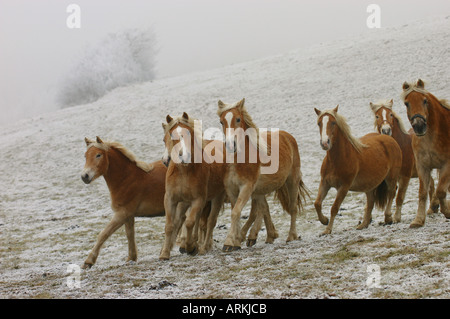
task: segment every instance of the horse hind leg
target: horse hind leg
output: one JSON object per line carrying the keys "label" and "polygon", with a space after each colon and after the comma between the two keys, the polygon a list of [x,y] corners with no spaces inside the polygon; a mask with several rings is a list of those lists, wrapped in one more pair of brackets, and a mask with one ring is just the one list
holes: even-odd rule
{"label": "horse hind leg", "polygon": [[441,213],[448,219],[450,219],[450,208],[446,199],[448,189],[450,185],[450,169],[443,171],[441,169],[438,185],[436,189],[436,196],[439,200]]}
{"label": "horse hind leg", "polygon": [[366,205],[364,214],[363,219],[363,221],[358,225],[357,230],[361,230],[368,227],[372,219],[372,213],[375,203],[375,195],[373,191],[371,191],[366,193]]}
{"label": "horse hind leg", "polygon": [[125,224],[126,236],[127,236],[128,244],[128,255],[127,262],[131,261],[136,262],[137,260],[137,250],[135,240],[135,229],[134,224],[135,226],[135,221],[134,217],[130,217]]}
{"label": "horse hind leg", "polygon": [[296,226],[296,220],[299,213],[299,208],[301,205],[299,194],[300,190],[300,177],[298,174],[297,176],[288,178],[285,185],[286,189],[282,191],[282,195],[286,190],[286,195],[279,197],[283,207],[289,214],[291,219],[289,233],[286,242],[289,242],[295,240],[300,239],[297,233]]}
{"label": "horse hind leg", "polygon": [[405,195],[409,185],[410,177],[408,176],[401,176],[399,179],[398,185],[398,189],[396,197],[396,210],[395,210],[393,222],[396,223],[400,223],[401,221],[401,214],[402,208],[404,201]]}
{"label": "horse hind leg", "polygon": [[428,208],[427,214],[430,215],[438,212],[440,205],[439,200],[436,195],[435,190],[435,183],[433,178],[431,176],[430,178],[429,193],[430,203],[429,210]]}

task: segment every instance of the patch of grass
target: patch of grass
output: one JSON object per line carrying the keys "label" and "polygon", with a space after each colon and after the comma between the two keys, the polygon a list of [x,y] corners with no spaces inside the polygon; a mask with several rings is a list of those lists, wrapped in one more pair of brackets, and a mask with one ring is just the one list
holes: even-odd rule
{"label": "patch of grass", "polygon": [[323,257],[325,259],[329,262],[332,263],[339,263],[359,257],[360,255],[358,252],[350,250],[347,246],[342,246],[338,251],[334,253],[324,254]]}

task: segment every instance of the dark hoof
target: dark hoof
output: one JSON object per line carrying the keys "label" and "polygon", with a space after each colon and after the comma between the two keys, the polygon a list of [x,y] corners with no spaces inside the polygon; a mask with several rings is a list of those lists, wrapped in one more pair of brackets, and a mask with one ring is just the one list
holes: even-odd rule
{"label": "dark hoof", "polygon": [[188,255],[194,256],[198,254],[198,248],[196,247],[194,247],[194,249],[186,253],[190,254]]}
{"label": "dark hoof", "polygon": [[248,239],[246,243],[247,247],[251,247],[255,245],[257,240],[255,239]]}
{"label": "dark hoof", "polygon": [[85,263],[84,264],[81,268],[84,269],[90,269],[93,265],[94,264]]}
{"label": "dark hoof", "polygon": [[240,250],[242,248],[239,246],[234,246],[224,245],[222,249],[223,252],[231,252],[236,250]]}
{"label": "dark hoof", "polygon": [[180,247],[179,250],[180,253],[185,254],[187,253],[187,251],[184,247]]}

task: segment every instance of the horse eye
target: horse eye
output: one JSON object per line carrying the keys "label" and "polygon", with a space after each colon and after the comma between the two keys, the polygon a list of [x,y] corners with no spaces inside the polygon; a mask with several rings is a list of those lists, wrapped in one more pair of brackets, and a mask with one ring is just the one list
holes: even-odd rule
{"label": "horse eye", "polygon": [[223,123],[224,122],[220,121],[220,124],[223,125]]}
{"label": "horse eye", "polygon": [[237,118],[236,121],[238,123],[241,121],[240,118]]}
{"label": "horse eye", "polygon": [[425,100],[424,98],[423,105],[427,105],[428,102],[426,98]]}
{"label": "horse eye", "polygon": [[96,158],[100,158],[101,156],[101,154],[97,154],[96,157]]}
{"label": "horse eye", "polygon": [[407,108],[409,108],[409,102],[406,102],[404,103]]}
{"label": "horse eye", "polygon": [[379,119],[379,117],[380,116],[376,115],[376,119]]}
{"label": "horse eye", "polygon": [[393,117],[393,114],[391,112],[390,117]]}

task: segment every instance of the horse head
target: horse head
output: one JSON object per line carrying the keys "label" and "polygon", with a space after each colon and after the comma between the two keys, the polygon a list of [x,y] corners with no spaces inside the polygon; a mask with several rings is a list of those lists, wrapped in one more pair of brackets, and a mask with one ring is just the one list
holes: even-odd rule
{"label": "horse head", "polygon": [[374,104],[370,101],[370,106],[375,116],[375,125],[379,133],[382,134],[391,136],[393,130],[395,117],[392,109],[393,103],[393,99],[389,100],[391,101]]}
{"label": "horse head", "polygon": [[99,177],[103,175],[108,171],[109,161],[107,153],[107,147],[99,137],[97,136],[95,141],[85,138],[87,149],[85,156],[86,160],[84,168],[82,172],[81,177],[84,183],[88,184]]}
{"label": "horse head", "polygon": [[162,124],[165,134],[164,136],[165,150],[162,160],[165,166],[168,166],[172,159],[177,164],[187,164],[192,163],[192,152],[194,141],[194,130],[191,126],[192,120],[185,111],[182,116],[176,119],[173,118],[169,115],[167,115],[166,120],[167,123]]}
{"label": "horse head", "polygon": [[339,105],[337,105],[333,110],[323,111],[323,112],[314,107],[314,109],[318,117],[318,124],[321,138],[320,140],[320,144],[323,150],[327,151],[331,149],[336,135],[337,125],[335,114],[337,113]]}
{"label": "horse head", "polygon": [[238,148],[237,137],[239,136],[235,132],[239,131],[244,132],[246,128],[243,111],[244,107],[245,99],[243,99],[238,102],[231,104],[227,104],[219,100],[218,105],[218,114],[220,118],[220,123],[222,126],[223,131],[225,135],[225,142],[227,150],[231,153],[235,153]]}
{"label": "horse head", "polygon": [[405,105],[407,109],[407,115],[410,122],[416,135],[419,136],[424,136],[427,130],[428,108],[429,102],[426,95],[427,93],[424,88],[425,84],[420,78],[415,84],[411,84],[406,82],[403,84],[403,88],[402,97]]}

